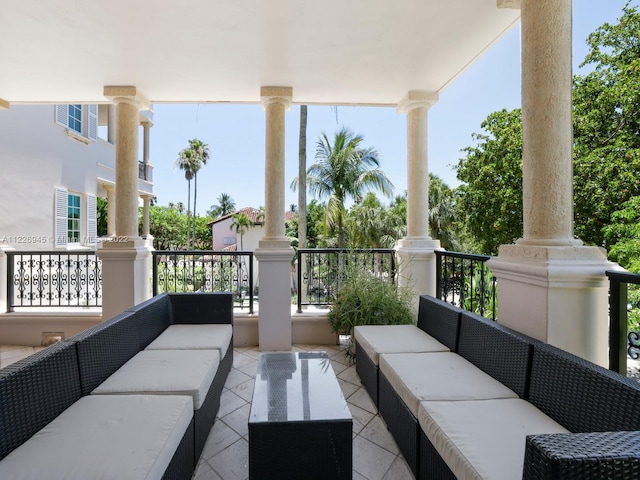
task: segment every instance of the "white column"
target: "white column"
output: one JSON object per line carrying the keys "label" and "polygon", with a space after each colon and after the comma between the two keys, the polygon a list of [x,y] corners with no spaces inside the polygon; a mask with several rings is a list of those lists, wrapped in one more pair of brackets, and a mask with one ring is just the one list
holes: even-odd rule
{"label": "white column", "polygon": [[514,244],[500,246],[498,257],[489,261],[489,266],[498,279],[498,322],[603,365],[608,361],[608,328],[607,281],[603,271],[615,267],[606,260],[606,253],[595,247],[586,247],[573,236],[572,133],[571,0],[521,0],[522,56],[523,184],[523,212],[524,236]]}
{"label": "white column", "polygon": [[116,144],[116,105],[110,104],[108,110],[108,131],[107,129],[108,142],[112,144]]}
{"label": "white column", "polygon": [[150,167],[149,169],[150,161],[149,162],[150,155],[150,146],[149,148],[150,140],[150,129],[153,124],[150,120],[144,119],[141,123],[143,127],[143,162],[145,171],[145,175],[144,179],[150,182]]}
{"label": "white column", "polygon": [[138,233],[138,141],[139,113],[141,109],[150,109],[150,103],[133,86],[109,86],[104,88],[104,93],[116,106],[116,174],[115,197],[115,236],[98,250],[98,254],[102,261],[103,273],[103,320],[108,319],[149,298],[151,294],[149,281],[151,255],[150,250]]}
{"label": "white column", "polygon": [[284,214],[285,208],[284,194],[285,190],[284,168],[285,164],[285,111],[289,109],[292,97],[292,89],[287,87],[261,87],[261,98],[265,114],[266,127],[265,148],[265,236],[259,243],[259,248],[254,251],[259,264],[259,347],[261,351],[287,351],[291,349],[292,339],[291,314],[291,280],[290,267],[294,252],[285,234]]}
{"label": "white column", "polygon": [[142,237],[146,239],[150,237],[150,203],[151,197],[148,195],[143,195],[143,226]]}
{"label": "white column", "polygon": [[436,285],[436,265],[435,250],[440,248],[440,243],[429,236],[429,216],[428,193],[429,186],[428,167],[428,141],[427,118],[429,108],[439,99],[435,92],[410,91],[398,105],[397,112],[407,114],[407,236],[397,242],[396,249],[399,260],[399,284],[412,289],[415,293],[414,307],[418,308],[418,295],[425,294],[435,295]]}
{"label": "white column", "polygon": [[113,185],[103,185],[107,193],[107,236],[111,237],[115,235],[115,225],[116,213],[115,186]]}

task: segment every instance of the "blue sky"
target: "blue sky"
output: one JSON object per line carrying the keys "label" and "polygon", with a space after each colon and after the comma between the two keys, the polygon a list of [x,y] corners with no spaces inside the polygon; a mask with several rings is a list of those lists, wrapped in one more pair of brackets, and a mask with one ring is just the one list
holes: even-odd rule
{"label": "blue sky", "polygon": [[[197,214],[204,215],[222,192],[230,194],[238,208],[264,205],[264,112],[260,105],[197,104],[182,105],[156,104],[154,108],[154,126],[151,130],[150,159],[154,166],[154,192],[160,205],[180,202],[187,203],[187,183],[182,173],[174,167],[178,152],[187,145],[189,139],[196,137],[209,144],[211,159],[198,174]],[[520,106],[520,27],[510,32],[440,95],[440,100],[429,110],[429,170],[451,186],[458,184],[453,167],[462,156],[461,150],[472,144],[472,133],[480,131],[480,124],[490,113],[505,108],[512,109]],[[381,153],[381,167],[393,182],[396,195],[406,190],[406,116],[398,113],[394,108],[309,106],[308,111],[307,142],[307,165],[312,164],[316,141],[322,131],[331,136],[343,125],[364,137],[365,145],[376,148]],[[588,35],[605,22],[615,23],[628,0],[573,0],[573,63],[575,74],[587,51],[585,41]],[[286,115],[286,190],[285,208],[297,203],[297,194],[287,187],[298,172],[298,148],[299,106],[293,105]],[[631,5],[638,5],[640,0],[632,0]]]}

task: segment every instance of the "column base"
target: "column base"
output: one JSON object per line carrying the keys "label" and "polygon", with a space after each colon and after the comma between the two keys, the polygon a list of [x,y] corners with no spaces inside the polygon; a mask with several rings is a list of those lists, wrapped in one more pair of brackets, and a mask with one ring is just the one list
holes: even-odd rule
{"label": "column base", "polygon": [[608,366],[608,283],[605,270],[615,269],[617,265],[607,260],[606,252],[598,247],[533,245],[526,244],[500,246],[498,257],[489,260],[487,264],[497,279],[498,289],[498,322],[513,329],[604,366]]}
{"label": "column base", "polygon": [[420,295],[428,294],[435,297],[436,289],[436,263],[435,250],[441,250],[440,242],[429,237],[405,237],[397,242],[395,249],[398,259],[398,282],[399,286],[410,289],[415,293],[414,298],[414,310],[418,308],[418,299]]}
{"label": "column base", "polygon": [[254,253],[259,265],[259,320],[258,331],[260,351],[290,351],[292,347],[291,298],[291,263],[295,253],[288,241],[285,248],[282,241],[262,240]]}
{"label": "column base", "polygon": [[97,251],[97,256],[102,260],[102,320],[107,320],[133,306],[151,298],[150,282],[151,268],[151,250],[146,241],[137,236],[126,241],[120,242],[114,240],[105,242]]}

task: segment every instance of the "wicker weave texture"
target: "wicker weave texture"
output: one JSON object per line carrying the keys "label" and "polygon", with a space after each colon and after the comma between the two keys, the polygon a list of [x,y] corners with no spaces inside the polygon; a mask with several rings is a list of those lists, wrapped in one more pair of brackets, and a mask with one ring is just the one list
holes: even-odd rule
{"label": "wicker weave texture", "polygon": [[83,395],[87,395],[116,371],[125,363],[140,351],[140,344],[136,322],[137,318],[136,314],[127,312],[125,314],[71,338],[67,341],[75,344],[77,351]]}
{"label": "wicker weave texture", "polygon": [[640,384],[634,381],[552,346],[538,343],[534,348],[529,399],[532,404],[572,432],[580,432],[631,431],[640,430]]}
{"label": "wicker weave texture", "polygon": [[363,385],[376,407],[378,407],[378,381],[379,367],[375,365],[364,350],[356,340],[356,371]]}
{"label": "wicker weave texture", "polygon": [[460,320],[460,309],[453,305],[443,301],[427,295],[421,295],[419,301],[419,305],[417,326],[424,331],[445,345],[452,351],[456,351],[459,332]]}
{"label": "wicker weave texture", "polygon": [[138,335],[140,344],[139,349],[143,350],[158,336],[167,328],[171,325],[171,308],[168,294],[163,293],[129,309],[130,312],[135,312],[136,322],[138,330]]}
{"label": "wicker weave texture", "polygon": [[185,433],[172,458],[169,465],[161,480],[188,480],[192,478],[195,469],[194,456],[194,421],[193,417]]}
{"label": "wicker weave texture", "polygon": [[418,440],[420,428],[417,420],[393,388],[382,372],[379,372],[379,411],[408,465],[416,478],[418,478]]}
{"label": "wicker weave texture", "polygon": [[533,344],[537,341],[513,331],[501,325],[470,312],[462,312],[461,318],[458,353],[479,368],[515,392],[522,398],[527,398],[527,393]]}
{"label": "wicker weave texture", "polygon": [[534,435],[527,438],[523,476],[523,480],[584,480],[595,479],[628,480],[640,478],[640,432],[603,432],[599,433]]}
{"label": "wicker weave texture", "polygon": [[233,324],[233,293],[170,293],[169,297],[171,305],[171,324],[195,324],[199,323],[206,324],[226,323]]}
{"label": "wicker weave texture", "polygon": [[81,387],[75,345],[67,342],[58,342],[37,353],[0,370],[0,460],[50,422],[81,397]]}
{"label": "wicker weave texture", "polygon": [[455,476],[448,466],[440,456],[436,450],[422,430],[420,430],[419,435],[419,480],[456,480]]}
{"label": "wicker weave texture", "polygon": [[301,422],[249,423],[249,478],[253,480],[298,480],[302,478],[306,480],[346,480],[352,478],[353,459],[352,440],[352,421],[340,420],[342,421]]}

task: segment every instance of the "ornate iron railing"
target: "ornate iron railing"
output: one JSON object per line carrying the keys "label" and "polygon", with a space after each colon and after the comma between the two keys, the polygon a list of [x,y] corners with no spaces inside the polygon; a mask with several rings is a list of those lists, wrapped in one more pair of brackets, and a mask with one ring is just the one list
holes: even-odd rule
{"label": "ornate iron railing", "polygon": [[329,249],[298,249],[296,258],[297,264],[297,282],[296,287],[298,295],[297,304],[297,311],[301,314],[303,306],[316,306],[325,307],[330,305],[342,281],[352,267],[359,268],[386,279],[393,283],[396,275],[395,253],[394,249],[343,249],[331,248]]}
{"label": "ornate iron railing", "polygon": [[466,310],[474,312],[493,320],[497,320],[497,281],[485,263],[491,256],[444,251],[436,251],[436,297],[456,305]]}
{"label": "ornate iron railing", "polygon": [[7,256],[7,288],[8,310],[13,311],[18,307],[101,307],[102,293],[102,263],[93,251],[69,252],[41,251],[8,251]]}
{"label": "ornate iron railing", "polygon": [[640,275],[621,271],[607,271],[606,274],[609,279],[610,286],[609,297],[609,319],[610,323],[609,334],[609,369],[627,376],[627,356],[636,359],[640,358]]}
{"label": "ornate iron railing", "polygon": [[201,251],[153,251],[153,296],[166,292],[233,292],[235,303],[241,308],[248,307],[249,313],[253,313],[254,293],[253,252]]}

